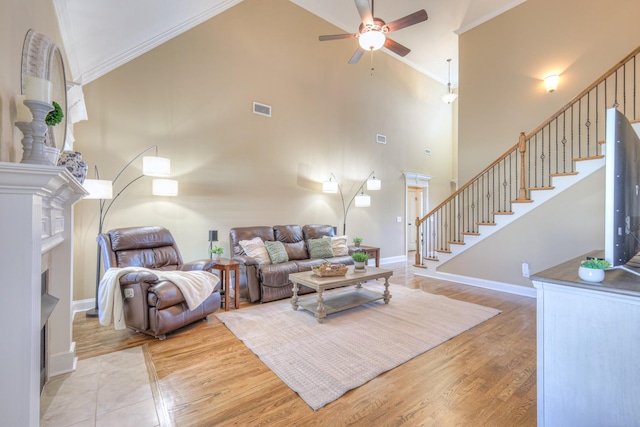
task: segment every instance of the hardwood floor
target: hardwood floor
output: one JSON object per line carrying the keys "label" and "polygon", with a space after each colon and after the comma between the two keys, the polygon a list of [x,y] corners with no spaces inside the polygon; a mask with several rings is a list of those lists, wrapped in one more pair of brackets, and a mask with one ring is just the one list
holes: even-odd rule
{"label": "hardwood floor", "polygon": [[[111,327],[101,327],[96,319],[90,319],[81,314],[75,316],[73,331],[77,354],[82,359],[141,345],[157,371],[156,405],[162,425],[178,426],[319,426],[536,426],[536,314],[535,299],[415,276],[411,267],[403,264],[388,264],[381,267],[395,270],[389,282],[503,310],[501,314],[351,391],[316,412],[311,409],[224,326],[213,315],[208,321],[196,322],[161,341],[130,331],[116,331]],[[251,305],[243,301],[241,309]]]}

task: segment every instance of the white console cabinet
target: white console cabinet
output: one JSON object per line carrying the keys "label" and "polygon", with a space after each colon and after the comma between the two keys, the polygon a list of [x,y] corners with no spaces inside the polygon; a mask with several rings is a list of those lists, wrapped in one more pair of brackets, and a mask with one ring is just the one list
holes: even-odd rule
{"label": "white console cabinet", "polygon": [[537,363],[538,426],[557,427],[617,427],[640,426],[640,277],[620,270],[607,271],[604,283],[592,284],[578,279],[578,266],[585,257],[580,257],[532,276],[532,280],[537,290]]}

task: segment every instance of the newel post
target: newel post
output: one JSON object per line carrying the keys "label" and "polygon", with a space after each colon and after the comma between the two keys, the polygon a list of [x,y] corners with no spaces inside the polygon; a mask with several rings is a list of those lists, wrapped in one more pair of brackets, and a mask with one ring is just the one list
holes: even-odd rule
{"label": "newel post", "polygon": [[524,132],[520,133],[518,147],[520,154],[520,180],[519,195],[517,200],[521,201],[528,200],[527,192],[526,173],[525,164],[526,142],[526,137]]}

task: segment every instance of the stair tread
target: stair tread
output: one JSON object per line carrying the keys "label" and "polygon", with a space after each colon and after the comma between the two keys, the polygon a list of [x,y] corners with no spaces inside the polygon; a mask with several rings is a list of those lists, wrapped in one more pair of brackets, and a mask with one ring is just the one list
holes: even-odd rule
{"label": "stair tread", "polygon": [[533,200],[531,199],[517,199],[515,200],[511,200],[511,203],[533,203]]}
{"label": "stair tread", "polygon": [[531,187],[527,189],[531,191],[536,190],[552,190],[556,188],[553,186],[548,186],[546,187]]}
{"label": "stair tread", "polygon": [[492,222],[476,222],[476,225],[486,225],[493,226],[497,225],[496,223]]}
{"label": "stair tread", "polygon": [[582,161],[591,160],[600,159],[604,158],[604,155],[594,155],[596,156],[591,156],[578,158],[574,158],[573,161]]}
{"label": "stair tread", "polygon": [[466,244],[462,241],[448,241],[449,244],[464,245]]}
{"label": "stair tread", "polygon": [[430,257],[424,257],[424,260],[426,260],[438,262],[439,260],[438,258]]}
{"label": "stair tread", "polygon": [[492,212],[493,215],[512,215],[515,213],[511,211],[495,211],[497,212]]}
{"label": "stair tread", "polygon": [[574,172],[568,172],[556,173],[550,174],[550,177],[556,177],[567,176],[571,176],[578,175],[578,172],[576,171],[572,171]]}
{"label": "stair tread", "polygon": [[477,232],[462,232],[463,235],[478,236],[482,235],[481,234]]}
{"label": "stair tread", "polygon": [[435,252],[446,253],[451,253],[451,251],[450,250],[442,249],[436,249]]}

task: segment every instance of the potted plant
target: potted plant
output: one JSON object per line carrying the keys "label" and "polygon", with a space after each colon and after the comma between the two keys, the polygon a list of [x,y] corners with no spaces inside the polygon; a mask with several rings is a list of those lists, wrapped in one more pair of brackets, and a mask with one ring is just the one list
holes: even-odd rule
{"label": "potted plant", "polygon": [[356,270],[363,270],[366,268],[366,264],[369,257],[369,255],[365,252],[361,251],[357,251],[352,254],[352,257],[354,261],[355,269]]}
{"label": "potted plant", "polygon": [[360,245],[363,240],[361,237],[354,237],[353,241],[355,246],[358,247],[360,247]]}
{"label": "potted plant", "polygon": [[210,251],[213,260],[219,260],[224,251],[224,247],[214,246]]}
{"label": "potted plant", "polygon": [[582,262],[579,268],[579,276],[582,280],[590,282],[600,282],[604,280],[605,274],[604,270],[611,267],[610,263],[603,259],[593,258]]}

